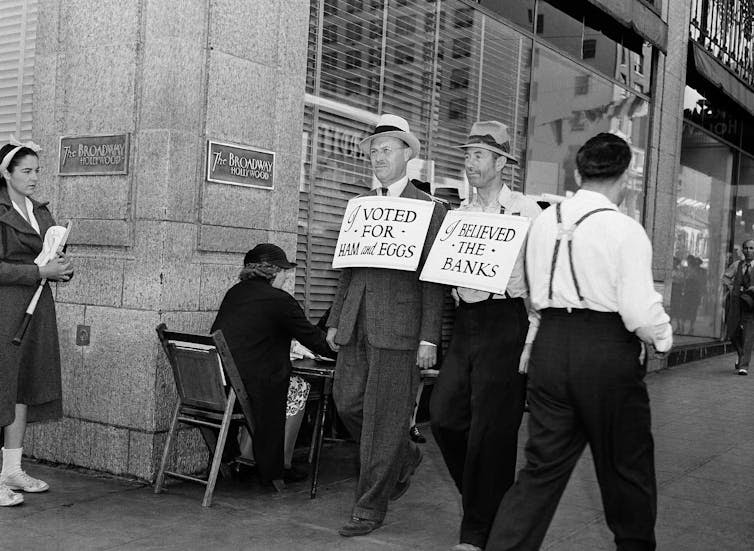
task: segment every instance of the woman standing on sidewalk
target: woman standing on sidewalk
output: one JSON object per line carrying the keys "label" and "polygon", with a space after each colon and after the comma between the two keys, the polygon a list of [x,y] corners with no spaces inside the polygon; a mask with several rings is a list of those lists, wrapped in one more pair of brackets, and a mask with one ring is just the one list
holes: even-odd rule
{"label": "woman standing on sidewalk", "polygon": [[55,309],[50,285],[45,285],[21,346],[12,345],[13,337],[23,318],[26,309],[41,280],[68,281],[73,275],[72,263],[61,254],[42,267],[33,262],[42,249],[45,232],[55,223],[46,205],[30,198],[37,186],[39,167],[36,143],[21,144],[11,139],[11,143],[0,148],[0,303],[2,310],[0,317],[0,424],[3,428],[2,469],[0,473],[0,506],[18,505],[24,501],[23,496],[12,491],[41,492],[48,490],[48,484],[26,474],[21,468],[22,446],[27,423],[58,418],[62,415],[60,362]]}

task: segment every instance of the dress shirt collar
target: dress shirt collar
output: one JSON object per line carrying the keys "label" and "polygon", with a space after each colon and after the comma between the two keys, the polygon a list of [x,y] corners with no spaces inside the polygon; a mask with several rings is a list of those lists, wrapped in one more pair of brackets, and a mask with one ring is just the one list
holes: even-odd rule
{"label": "dress shirt collar", "polygon": [[[386,186],[388,190],[388,196],[395,197],[401,196],[404,190],[408,183],[408,176],[404,175],[402,178]],[[374,190],[378,190],[383,187],[381,183],[378,182],[378,185],[373,188]]]}

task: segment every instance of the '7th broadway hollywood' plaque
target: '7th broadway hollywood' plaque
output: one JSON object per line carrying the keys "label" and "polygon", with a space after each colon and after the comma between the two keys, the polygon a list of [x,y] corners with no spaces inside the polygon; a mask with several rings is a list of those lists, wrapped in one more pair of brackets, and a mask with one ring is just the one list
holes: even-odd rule
{"label": "'7th broadway hollywood' plaque", "polygon": [[129,134],[111,135],[65,136],[60,138],[59,159],[59,176],[80,175],[127,174],[128,168],[129,142]]}
{"label": "'7th broadway hollywood' plaque", "polygon": [[244,146],[208,140],[206,180],[211,182],[267,189],[274,189],[274,176],[275,152]]}

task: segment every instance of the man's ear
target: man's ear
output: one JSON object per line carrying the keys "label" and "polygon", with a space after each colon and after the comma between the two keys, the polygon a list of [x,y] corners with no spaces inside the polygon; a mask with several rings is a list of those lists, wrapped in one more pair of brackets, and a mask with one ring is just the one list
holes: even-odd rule
{"label": "man's ear", "polygon": [[413,150],[408,146],[404,148],[404,160],[406,163],[411,159],[413,152]]}
{"label": "man's ear", "polygon": [[503,170],[503,169],[507,164],[507,159],[504,155],[499,155],[495,161],[495,169],[498,173]]}
{"label": "man's ear", "polygon": [[581,188],[582,184],[582,178],[578,170],[579,169],[574,169],[574,179],[576,183],[578,188]]}

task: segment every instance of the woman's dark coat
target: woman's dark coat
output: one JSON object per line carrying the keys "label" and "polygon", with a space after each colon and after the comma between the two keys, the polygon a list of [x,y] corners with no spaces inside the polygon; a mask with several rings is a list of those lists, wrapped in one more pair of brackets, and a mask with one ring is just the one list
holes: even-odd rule
{"label": "woman's dark coat", "polygon": [[45,286],[21,346],[15,346],[11,342],[29,303],[40,282],[38,267],[33,262],[42,249],[44,235],[49,227],[55,224],[46,204],[32,200],[34,215],[39,225],[42,238],[12,206],[7,188],[4,184],[0,189],[0,426],[9,425],[15,418],[15,403],[28,404],[27,422],[33,422],[57,418],[62,415],[60,359],[55,307],[49,284]]}
{"label": "woman's dark coat", "polygon": [[331,351],[326,342],[324,332],[309,322],[297,301],[287,292],[273,287],[264,279],[255,278],[239,282],[226,293],[211,331],[222,330],[251,400],[255,426],[253,442],[255,459],[260,477],[266,481],[282,478],[285,416],[288,383],[292,368],[290,357],[290,339],[294,338],[316,353],[327,355]]}

